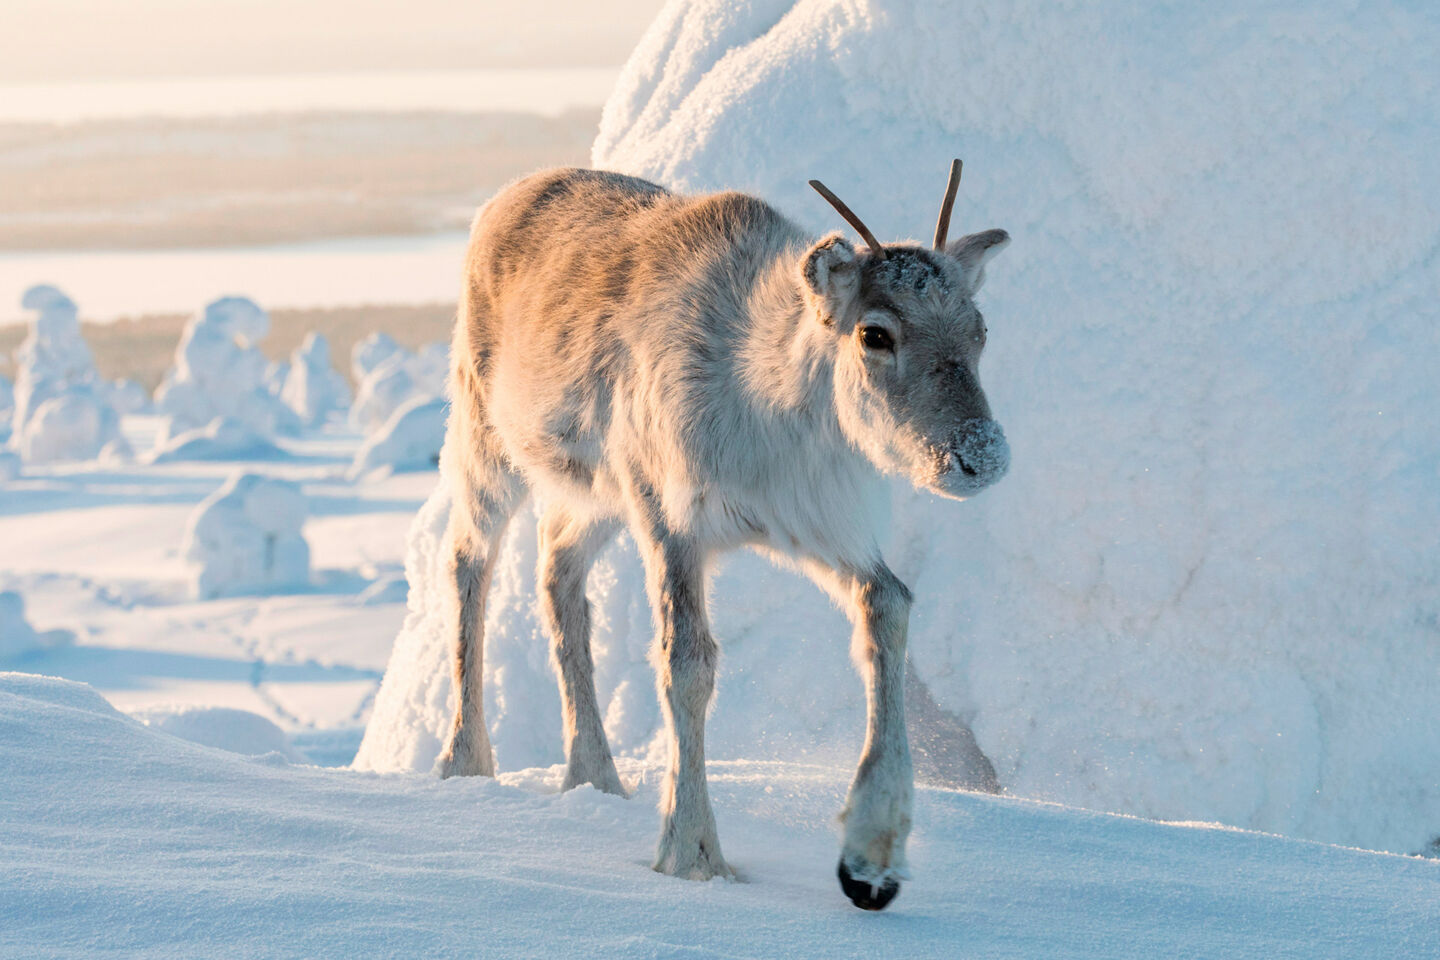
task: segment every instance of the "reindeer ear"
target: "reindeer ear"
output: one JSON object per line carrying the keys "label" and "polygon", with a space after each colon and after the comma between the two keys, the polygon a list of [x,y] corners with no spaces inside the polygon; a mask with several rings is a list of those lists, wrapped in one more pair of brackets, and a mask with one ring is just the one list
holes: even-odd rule
{"label": "reindeer ear", "polygon": [[961,237],[948,244],[945,251],[958,261],[962,269],[966,283],[971,293],[979,290],[985,279],[984,266],[1010,243],[1010,237],[1006,231],[999,229],[992,229]]}
{"label": "reindeer ear", "polygon": [[809,292],[820,301],[820,316],[825,322],[830,323],[836,314],[841,312],[858,290],[859,280],[854,248],[840,233],[836,232],[824,237],[806,252],[800,263],[801,278]]}

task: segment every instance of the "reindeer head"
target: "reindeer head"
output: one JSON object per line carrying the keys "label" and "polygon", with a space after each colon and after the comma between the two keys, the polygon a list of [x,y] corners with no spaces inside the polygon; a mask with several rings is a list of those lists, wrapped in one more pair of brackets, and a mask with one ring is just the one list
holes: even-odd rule
{"label": "reindeer head", "polygon": [[979,383],[978,364],[986,339],[986,326],[972,299],[984,280],[984,265],[1010,241],[1004,230],[992,229],[946,242],[951,209],[960,178],[960,160],[953,163],[932,250],[913,244],[881,245],[853,212],[818,181],[809,181],[865,239],[869,248],[858,252],[838,233],[823,238],[801,257],[800,267],[807,300],[816,320],[830,328],[836,350],[834,368],[836,405],[842,429],[876,466],[887,472],[903,473],[916,485],[948,497],[963,500],[999,480],[1009,468],[1009,448]]}

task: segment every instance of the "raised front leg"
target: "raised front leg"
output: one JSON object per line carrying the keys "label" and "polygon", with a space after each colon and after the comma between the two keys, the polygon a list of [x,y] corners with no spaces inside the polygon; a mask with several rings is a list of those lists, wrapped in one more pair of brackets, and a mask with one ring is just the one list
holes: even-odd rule
{"label": "raised front leg", "polygon": [[541,520],[538,577],[542,607],[552,643],[552,658],[560,684],[567,765],[562,791],[588,782],[606,793],[624,795],[602,723],[593,678],[594,669],[590,643],[590,609],[585,590],[587,576],[596,554],[615,532],[614,521],[589,521],[553,504]]}
{"label": "raised front leg", "polygon": [[843,890],[858,907],[880,911],[898,894],[900,881],[908,878],[905,848],[912,821],[913,773],[906,729],[904,698],[905,655],[911,594],[883,563],[868,573],[855,577],[851,585],[854,622],[852,655],[865,681],[868,705],[866,742],[841,816],[845,834],[837,873]]}
{"label": "raised front leg", "polygon": [[647,584],[657,625],[657,636],[652,653],[658,676],[658,690],[669,742],[669,760],[661,792],[660,808],[662,822],[654,869],[673,876],[700,880],[733,875],[722,855],[707,786],[704,750],[704,720],[714,689],[717,647],[710,633],[704,607],[703,558],[693,542],[664,530],[652,515],[646,517],[648,530],[636,530],[647,569]]}

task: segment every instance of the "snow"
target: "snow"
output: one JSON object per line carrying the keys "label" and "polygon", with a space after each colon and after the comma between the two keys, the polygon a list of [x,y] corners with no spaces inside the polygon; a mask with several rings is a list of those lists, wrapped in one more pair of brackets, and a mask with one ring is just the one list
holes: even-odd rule
{"label": "snow", "polygon": [[257,345],[269,331],[269,315],[249,298],[230,296],[212,301],[188,323],[176,351],[176,363],[156,393],[156,407],[169,418],[169,429],[160,441],[160,447],[182,433],[209,425],[216,417],[228,417],[241,422],[253,433],[264,438],[297,432],[300,419],[267,388],[267,364]]}
{"label": "snow", "polygon": [[[415,354],[392,344],[377,343],[366,351],[362,358],[358,349],[352,359],[357,374],[364,363],[374,363],[360,381],[349,417],[351,427],[368,435],[384,428],[397,411],[413,401],[438,399],[444,396],[449,364],[447,344],[429,344]],[[395,348],[386,352],[387,345]]]}
{"label": "snow", "polygon": [[293,354],[284,381],[281,398],[296,414],[305,427],[321,424],[330,413],[343,410],[350,403],[350,390],[342,375],[333,367],[328,339],[322,334],[311,331]]}
{"label": "snow", "polygon": [[182,460],[263,460],[283,458],[287,455],[271,440],[257,433],[241,420],[223,415],[217,417],[204,427],[188,430],[174,436],[162,437],[160,442],[148,456],[149,462],[160,463]]}
{"label": "snow", "polygon": [[133,711],[130,715],[147,726],[188,741],[235,753],[252,756],[275,754],[290,762],[304,762],[304,758],[293,747],[282,729],[265,717],[248,711],[222,707],[201,707],[182,705],[164,705]]}
{"label": "snow", "polygon": [[263,593],[308,586],[310,570],[310,549],[301,532],[308,508],[300,488],[293,482],[242,472],[197,507],[189,522],[182,551],[192,566],[192,595],[201,599],[246,593]]}
{"label": "snow", "polygon": [[41,632],[35,630],[26,618],[24,598],[15,590],[0,591],[0,662],[8,662],[32,653],[62,647],[74,642],[74,635],[70,630],[58,629]]}
{"label": "snow", "polygon": [[22,465],[19,455],[12,452],[0,450],[0,482],[5,482],[13,480],[20,476]]}
{"label": "snow", "polygon": [[351,476],[363,476],[382,469],[397,471],[432,469],[437,467],[444,438],[449,406],[445,399],[428,399],[421,397],[413,400],[396,410],[385,425],[370,435],[357,453],[351,469]]}
{"label": "snow", "polygon": [[273,754],[252,758],[184,741],[119,714],[87,685],[22,674],[0,674],[0,776],[7,785],[6,857],[0,859],[0,952],[48,956],[233,954],[317,958],[362,956],[825,957],[835,956],[1136,957],[1213,955],[1237,958],[1340,956],[1434,957],[1433,921],[1440,907],[1439,864],[1196,824],[1166,825],[1031,802],[923,788],[916,793],[915,880],[884,915],[861,914],[835,889],[833,823],[846,781],[841,771],[792,764],[712,763],[711,781],[721,829],[743,882],[689,883],[650,871],[657,772],[629,761],[620,766],[636,793],[627,800],[585,788],[558,795],[559,769],[535,769],[491,780],[369,775],[294,765]]}
{"label": "snow", "polygon": [[21,307],[34,312],[26,339],[16,351],[17,379],[11,399],[13,406],[10,443],[25,461],[42,462],[95,459],[106,446],[120,440],[118,415],[109,402],[109,385],[100,381],[88,346],[81,335],[76,304],[56,287],[42,284],[30,288],[22,295]]}
{"label": "snow", "polygon": [[352,346],[351,361],[352,376],[356,384],[362,383],[370,373],[391,356],[403,349],[392,337],[382,331],[375,331]]}

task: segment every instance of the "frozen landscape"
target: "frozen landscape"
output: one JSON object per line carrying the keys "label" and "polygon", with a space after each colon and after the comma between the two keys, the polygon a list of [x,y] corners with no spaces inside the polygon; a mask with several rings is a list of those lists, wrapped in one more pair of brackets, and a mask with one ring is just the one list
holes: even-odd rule
{"label": "frozen landscape", "polygon": [[[432,773],[452,706],[440,536],[450,505],[437,473],[448,345],[408,349],[380,334],[337,352],[321,334],[268,361],[269,307],[359,302],[322,288],[293,247],[273,247],[221,289],[201,288],[179,253],[93,253],[67,286],[61,255],[0,262],[0,315],[29,323],[0,411],[0,956],[513,956],[1440,957],[1440,391],[1440,160],[1438,15],[1426,9],[1223,3],[1201,12],[1105,4],[1061,13],[1021,5],[673,2],[661,12],[619,75],[593,143],[593,163],[689,191],[736,188],[758,193],[816,235],[844,226],[805,181],[823,178],[886,240],[928,236],[950,157],[966,159],[953,234],[1003,226],[1015,238],[977,299],[989,327],[984,386],[1015,451],[1010,475],[993,490],[959,505],[894,485],[888,561],[916,593],[909,645],[919,790],[910,852],[915,878],[884,916],[856,912],[835,885],[836,817],[864,735],[864,691],[848,658],[846,620],[810,581],[744,553],[714,569],[709,601],[723,659],[706,735],[712,795],[736,882],[684,883],[650,871],[664,743],[649,654],[652,631],[639,556],[624,536],[602,554],[589,581],[600,708],[630,799],[583,788],[564,794],[559,697],[535,595],[536,505],[520,511],[502,548],[487,618],[486,706],[500,777],[442,781]],[[91,299],[114,312],[183,307],[191,316],[158,392],[102,379],[79,332]],[[457,237],[342,245],[357,257],[330,268],[399,300],[433,299],[458,261]],[[108,282],[125,255],[156,266],[129,292]]]}

